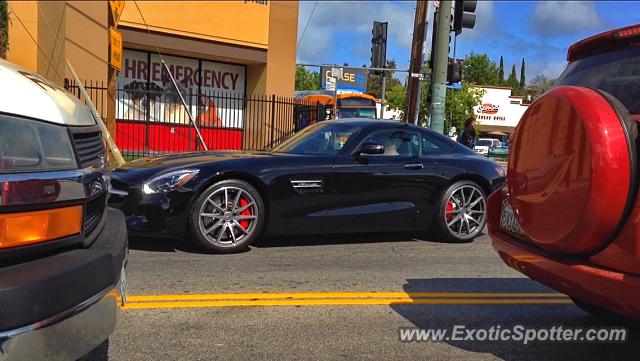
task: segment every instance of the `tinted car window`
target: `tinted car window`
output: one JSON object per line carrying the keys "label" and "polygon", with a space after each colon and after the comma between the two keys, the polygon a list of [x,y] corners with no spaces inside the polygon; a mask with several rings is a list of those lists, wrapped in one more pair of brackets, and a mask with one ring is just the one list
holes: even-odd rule
{"label": "tinted car window", "polygon": [[640,48],[636,47],[597,55],[571,62],[556,82],[557,86],[566,85],[573,85],[589,87],[605,91],[616,97],[633,114],[640,114]]}
{"label": "tinted car window", "polygon": [[422,154],[425,155],[442,154],[450,151],[450,146],[444,142],[440,140],[433,137],[422,135]]}
{"label": "tinted car window", "polygon": [[361,128],[337,123],[322,123],[307,128],[275,148],[273,152],[281,152],[295,154],[305,154],[328,155],[337,154],[344,146]]}
{"label": "tinted car window", "polygon": [[419,135],[415,132],[396,129],[391,129],[387,130],[374,132],[365,138],[363,142],[373,142],[383,144],[385,148],[385,153],[380,155],[393,156],[399,156],[410,157],[420,155],[420,143],[421,139]]}

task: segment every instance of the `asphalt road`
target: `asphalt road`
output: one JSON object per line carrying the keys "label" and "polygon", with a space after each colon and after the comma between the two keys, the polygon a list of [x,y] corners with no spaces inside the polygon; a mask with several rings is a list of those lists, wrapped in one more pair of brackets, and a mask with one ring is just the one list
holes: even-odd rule
{"label": "asphalt road", "polygon": [[619,326],[614,323],[603,322],[581,311],[565,297],[526,278],[505,266],[493,251],[487,235],[466,244],[448,244],[414,239],[401,235],[356,236],[272,239],[263,240],[249,251],[233,255],[209,255],[165,241],[149,240],[132,240],[128,272],[130,301],[115,334],[96,357],[108,355],[111,360],[374,360],[382,359],[525,360],[638,360],[639,343],[634,341],[633,332],[629,342],[621,344],[602,344],[541,342],[525,345],[516,341],[491,342],[487,341],[399,342],[399,328],[408,327],[452,329],[456,325],[486,329],[500,325],[503,329],[519,325],[529,328]]}

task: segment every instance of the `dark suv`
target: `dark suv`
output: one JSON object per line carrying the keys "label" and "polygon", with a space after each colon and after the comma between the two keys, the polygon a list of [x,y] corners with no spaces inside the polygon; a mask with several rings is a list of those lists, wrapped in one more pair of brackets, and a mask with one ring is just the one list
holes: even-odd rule
{"label": "dark suv", "polygon": [[126,229],[122,213],[106,207],[110,176],[100,129],[90,111],[77,98],[35,73],[0,60],[0,360],[78,359],[107,340],[114,330],[126,289],[125,266],[128,251]]}

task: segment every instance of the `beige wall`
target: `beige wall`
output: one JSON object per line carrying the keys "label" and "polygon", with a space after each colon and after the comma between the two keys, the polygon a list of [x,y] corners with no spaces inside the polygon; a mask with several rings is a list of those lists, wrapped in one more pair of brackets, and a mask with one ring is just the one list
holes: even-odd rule
{"label": "beige wall", "polygon": [[294,92],[295,80],[296,50],[298,15],[298,1],[271,1],[271,8],[269,25],[269,45],[267,63],[267,79],[265,92],[270,94],[272,93],[283,96],[292,97]]}
{"label": "beige wall", "polygon": [[[82,80],[106,81],[108,56],[107,9],[107,1],[76,1],[72,2],[58,1],[9,1],[12,12],[9,32],[10,40],[10,50],[6,59],[30,69],[62,85],[65,77],[70,78],[70,73],[67,71],[64,58],[67,57]],[[30,34],[38,43],[37,47],[20,22],[18,18],[26,25]]]}
{"label": "beige wall", "polygon": [[[20,65],[33,71],[37,71],[38,52],[36,47],[28,34],[31,33],[33,37],[37,37],[38,31],[38,13],[37,9],[38,3],[35,1],[9,1],[10,12],[9,17],[10,21],[9,38],[9,49],[7,55],[7,60]],[[21,25],[18,17],[27,28],[27,30]]]}
{"label": "beige wall", "polygon": [[[272,3],[263,4],[241,1],[181,1],[177,2],[159,1],[138,1],[137,3],[149,28],[155,31],[252,47],[267,48],[269,44],[269,9]],[[133,1],[127,1],[119,25],[137,28],[146,29],[143,21]]]}

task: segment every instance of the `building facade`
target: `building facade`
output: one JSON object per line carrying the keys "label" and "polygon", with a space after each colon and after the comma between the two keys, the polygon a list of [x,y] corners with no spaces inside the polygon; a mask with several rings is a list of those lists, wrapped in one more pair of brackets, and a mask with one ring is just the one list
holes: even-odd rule
{"label": "building facade", "polygon": [[475,87],[483,92],[483,94],[480,105],[474,107],[475,116],[480,129],[483,133],[494,132],[502,132],[508,134],[512,132],[519,122],[521,117],[528,108],[528,104],[523,103],[523,96],[513,96],[511,87],[483,86]]}
{"label": "building facade", "polygon": [[[293,104],[281,100],[294,96],[298,15],[298,1],[250,1],[126,1],[116,27],[122,37],[122,60],[115,87],[115,126],[110,128],[121,150],[138,155],[201,149],[189,116],[199,125],[208,149],[264,148],[287,136],[293,126]],[[110,1],[9,1],[10,19],[8,60],[32,70],[71,90],[75,89],[64,59],[69,60],[81,80],[94,85],[88,89],[101,115],[106,117],[110,107],[106,91],[109,78],[109,66]],[[176,85],[185,101],[186,108],[175,89]]]}

